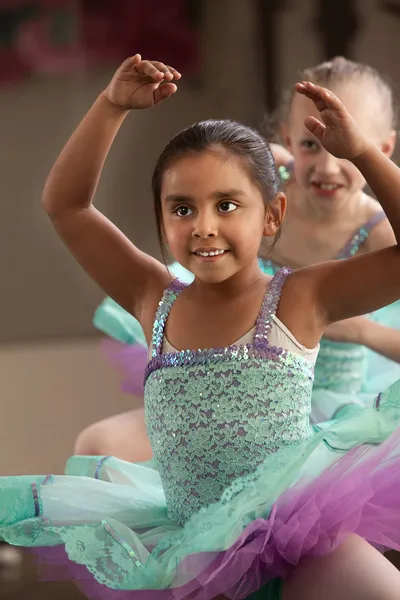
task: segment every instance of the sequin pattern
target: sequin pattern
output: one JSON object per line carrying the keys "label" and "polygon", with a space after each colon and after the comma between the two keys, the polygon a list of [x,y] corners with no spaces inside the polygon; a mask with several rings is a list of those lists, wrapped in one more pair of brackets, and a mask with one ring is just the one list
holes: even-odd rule
{"label": "sequin pattern", "polygon": [[356,254],[359,250],[361,246],[367,239],[372,229],[380,222],[386,218],[384,211],[379,211],[372,216],[366,223],[355,232],[348,242],[338,254],[335,259],[343,259],[350,258]]}
{"label": "sequin pattern", "polygon": [[355,393],[359,392],[362,388],[365,376],[366,366],[366,352],[365,347],[355,344],[334,342],[323,338],[320,343],[320,349],[315,367],[314,389],[327,389],[338,392]]}
{"label": "sequin pattern", "polygon": [[178,523],[183,523],[202,507],[217,501],[234,480],[252,474],[270,453],[308,438],[312,435],[309,423],[310,401],[313,379],[313,365],[299,355],[269,345],[268,338],[271,326],[271,319],[276,310],[283,283],[290,270],[282,269],[272,280],[261,307],[252,344],[213,349],[161,354],[164,326],[173,302],[185,285],[177,281],[166,291],[157,311],[154,329],[152,358],[146,370],[145,398],[146,422],[155,458],[166,496],[169,518]]}

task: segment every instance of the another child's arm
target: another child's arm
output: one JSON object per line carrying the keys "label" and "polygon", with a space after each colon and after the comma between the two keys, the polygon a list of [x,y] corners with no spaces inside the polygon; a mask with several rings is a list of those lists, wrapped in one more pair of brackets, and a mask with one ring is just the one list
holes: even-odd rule
{"label": "another child's arm", "polygon": [[329,91],[313,84],[305,82],[296,86],[297,91],[310,98],[320,112],[321,120],[311,116],[306,119],[306,126],[331,154],[351,161],[361,172],[382,206],[392,227],[398,243],[394,246],[347,260],[322,263],[298,271],[292,276],[300,283],[307,286],[314,308],[314,324],[323,332],[330,323],[355,316],[369,313],[393,302],[400,298],[400,253],[399,249],[400,231],[400,169],[364,136],[341,101]]}
{"label": "another child's arm", "polygon": [[367,347],[377,353],[400,364],[400,330],[394,329],[373,321],[366,317],[360,316],[355,317],[334,323],[328,327],[324,334],[324,337],[333,341],[359,344]]}
{"label": "another child's arm", "polygon": [[105,161],[116,134],[130,110],[152,107],[176,92],[176,85],[172,82],[181,78],[179,73],[159,62],[142,61],[140,54],[126,60],[117,71],[106,89],[98,98],[64,147],[49,175],[43,193],[43,204],[57,232],[76,259],[105,292],[127,310],[138,316],[149,286],[164,287],[169,280],[168,272],[158,261],[140,251],[106,218],[93,206],[92,202]]}

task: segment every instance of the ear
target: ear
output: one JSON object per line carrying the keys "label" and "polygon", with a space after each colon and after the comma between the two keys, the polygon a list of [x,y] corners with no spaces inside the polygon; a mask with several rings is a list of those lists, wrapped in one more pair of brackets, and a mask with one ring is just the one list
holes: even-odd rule
{"label": "ear", "polygon": [[290,151],[288,152],[292,152],[292,143],[288,124],[286,123],[282,123],[280,129],[281,138],[282,138],[284,146]]}
{"label": "ear", "polygon": [[396,143],[397,137],[397,132],[394,130],[392,130],[389,135],[387,139],[381,144],[381,149],[384,154],[390,158],[393,154]]}
{"label": "ear", "polygon": [[279,192],[274,199],[269,205],[266,212],[265,217],[263,235],[266,237],[274,237],[277,233],[283,222],[286,211],[287,204],[287,200],[286,196],[283,192]]}

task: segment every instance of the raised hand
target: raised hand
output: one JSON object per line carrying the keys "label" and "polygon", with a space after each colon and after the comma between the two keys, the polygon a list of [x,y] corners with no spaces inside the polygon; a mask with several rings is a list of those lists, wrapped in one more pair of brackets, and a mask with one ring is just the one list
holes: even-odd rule
{"label": "raised hand", "polygon": [[315,105],[320,114],[321,120],[309,115],[305,120],[305,125],[314,136],[319,140],[326,150],[337,157],[352,160],[357,158],[367,151],[371,144],[368,141],[364,136],[356,123],[342,102],[330,91],[325,88],[316,85],[310,82],[303,82],[295,84],[295,90],[310,99]]}
{"label": "raised hand", "polygon": [[143,60],[139,54],[136,55],[125,60],[116,72],[103,94],[115,106],[124,110],[137,109],[144,109],[154,106],[169,97],[176,92],[177,86],[172,82],[181,79],[181,74],[173,68],[158,61],[153,61]]}

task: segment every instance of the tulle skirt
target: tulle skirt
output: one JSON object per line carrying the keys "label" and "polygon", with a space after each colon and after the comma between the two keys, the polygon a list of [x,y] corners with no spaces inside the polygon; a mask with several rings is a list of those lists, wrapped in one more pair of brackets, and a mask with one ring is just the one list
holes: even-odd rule
{"label": "tulle skirt", "polygon": [[379,550],[400,549],[400,383],[396,383],[377,398],[373,407],[355,411],[343,418],[316,426],[314,435],[310,439],[270,454],[250,478],[234,481],[219,501],[198,511],[182,526],[169,520],[162,482],[153,463],[131,464],[109,457],[72,457],[68,462],[64,476],[4,477],[0,479],[0,539],[19,546],[32,548],[46,568],[46,578],[73,578],[90,598],[117,600],[122,599],[210,599],[222,594],[231,599],[247,598],[265,585],[265,592],[279,598],[281,583],[304,557],[318,557],[333,551],[351,534],[358,534]]}

